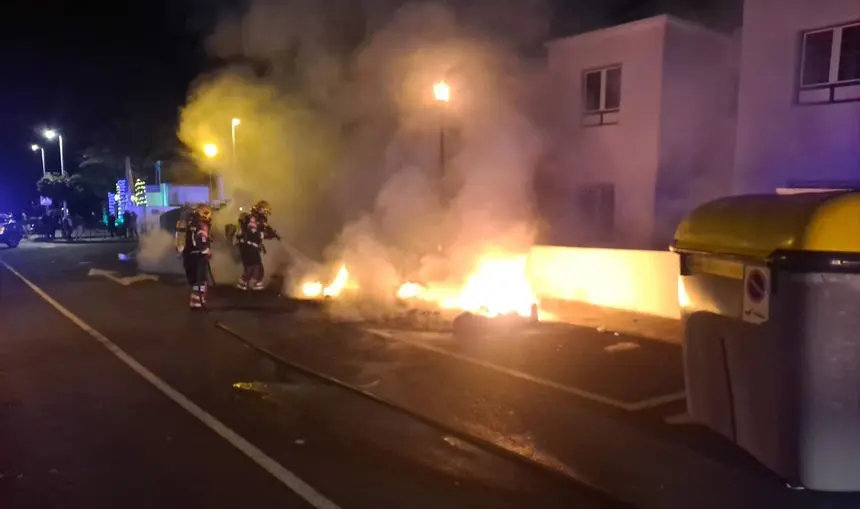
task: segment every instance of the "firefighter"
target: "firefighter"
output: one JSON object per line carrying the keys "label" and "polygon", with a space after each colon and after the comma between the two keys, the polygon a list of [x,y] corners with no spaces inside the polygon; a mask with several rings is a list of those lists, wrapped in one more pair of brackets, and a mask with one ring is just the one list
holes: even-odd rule
{"label": "firefighter", "polygon": [[275,239],[280,240],[280,237],[274,229],[268,224],[268,218],[271,213],[271,208],[268,202],[264,200],[261,200],[254,205],[251,210],[251,215],[256,216],[257,220],[262,226],[262,230],[264,239]]}
{"label": "firefighter", "polygon": [[211,222],[213,214],[211,209],[208,205],[202,204],[194,208],[187,222],[184,247],[182,253],[184,269],[191,289],[190,300],[189,304],[191,309],[201,309],[206,302],[208,282],[210,271],[209,261],[211,257],[211,243],[210,234]]}
{"label": "firefighter", "polygon": [[249,287],[253,290],[260,290],[264,288],[263,281],[264,271],[262,263],[262,255],[265,251],[264,240],[273,238],[280,239],[277,233],[268,223],[268,217],[272,211],[267,201],[261,200],[254,205],[249,213],[242,212],[239,217],[239,226],[236,240],[239,247],[240,256],[243,267],[243,273],[236,287],[246,291]]}

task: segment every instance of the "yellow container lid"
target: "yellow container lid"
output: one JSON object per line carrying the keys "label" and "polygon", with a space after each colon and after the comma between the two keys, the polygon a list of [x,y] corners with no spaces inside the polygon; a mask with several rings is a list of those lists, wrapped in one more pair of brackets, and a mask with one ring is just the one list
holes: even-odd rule
{"label": "yellow container lid", "polygon": [[767,258],[776,250],[860,253],[860,192],[814,192],[785,195],[745,195],[726,197],[704,204],[696,209],[679,224],[674,237],[673,249],[680,252],[692,251],[760,258]]}

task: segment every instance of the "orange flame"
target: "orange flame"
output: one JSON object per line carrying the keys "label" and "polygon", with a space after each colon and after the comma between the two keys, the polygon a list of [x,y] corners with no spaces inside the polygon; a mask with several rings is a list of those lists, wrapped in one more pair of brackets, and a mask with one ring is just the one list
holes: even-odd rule
{"label": "orange flame", "polygon": [[403,283],[396,294],[403,299],[417,299],[434,302],[443,309],[457,309],[490,317],[515,314],[524,317],[530,317],[534,306],[539,304],[527,276],[527,255],[494,255],[482,258],[478,263],[475,271],[467,277],[464,285],[458,290],[445,292],[438,289],[430,289],[411,282]]}

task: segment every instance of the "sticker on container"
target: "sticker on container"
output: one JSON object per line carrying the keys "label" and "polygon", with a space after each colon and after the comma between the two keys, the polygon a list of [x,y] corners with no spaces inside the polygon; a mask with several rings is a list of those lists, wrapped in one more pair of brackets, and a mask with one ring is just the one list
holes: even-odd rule
{"label": "sticker on container", "polygon": [[753,266],[746,266],[744,276],[744,293],[742,319],[746,322],[760,324],[768,321],[769,317],[770,283],[770,273],[769,268]]}

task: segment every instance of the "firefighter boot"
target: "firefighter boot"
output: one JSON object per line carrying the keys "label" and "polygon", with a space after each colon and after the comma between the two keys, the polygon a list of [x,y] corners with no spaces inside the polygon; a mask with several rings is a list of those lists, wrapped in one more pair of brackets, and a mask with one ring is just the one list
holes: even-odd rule
{"label": "firefighter boot", "polygon": [[254,281],[250,284],[250,288],[255,291],[260,291],[264,289],[265,287],[261,281]]}
{"label": "firefighter boot", "polygon": [[242,279],[240,279],[236,285],[236,289],[237,288],[241,290],[244,291],[248,290],[248,282]]}
{"label": "firefighter boot", "polygon": [[195,285],[192,288],[189,305],[191,309],[202,309],[203,305],[202,293],[199,286]]}

